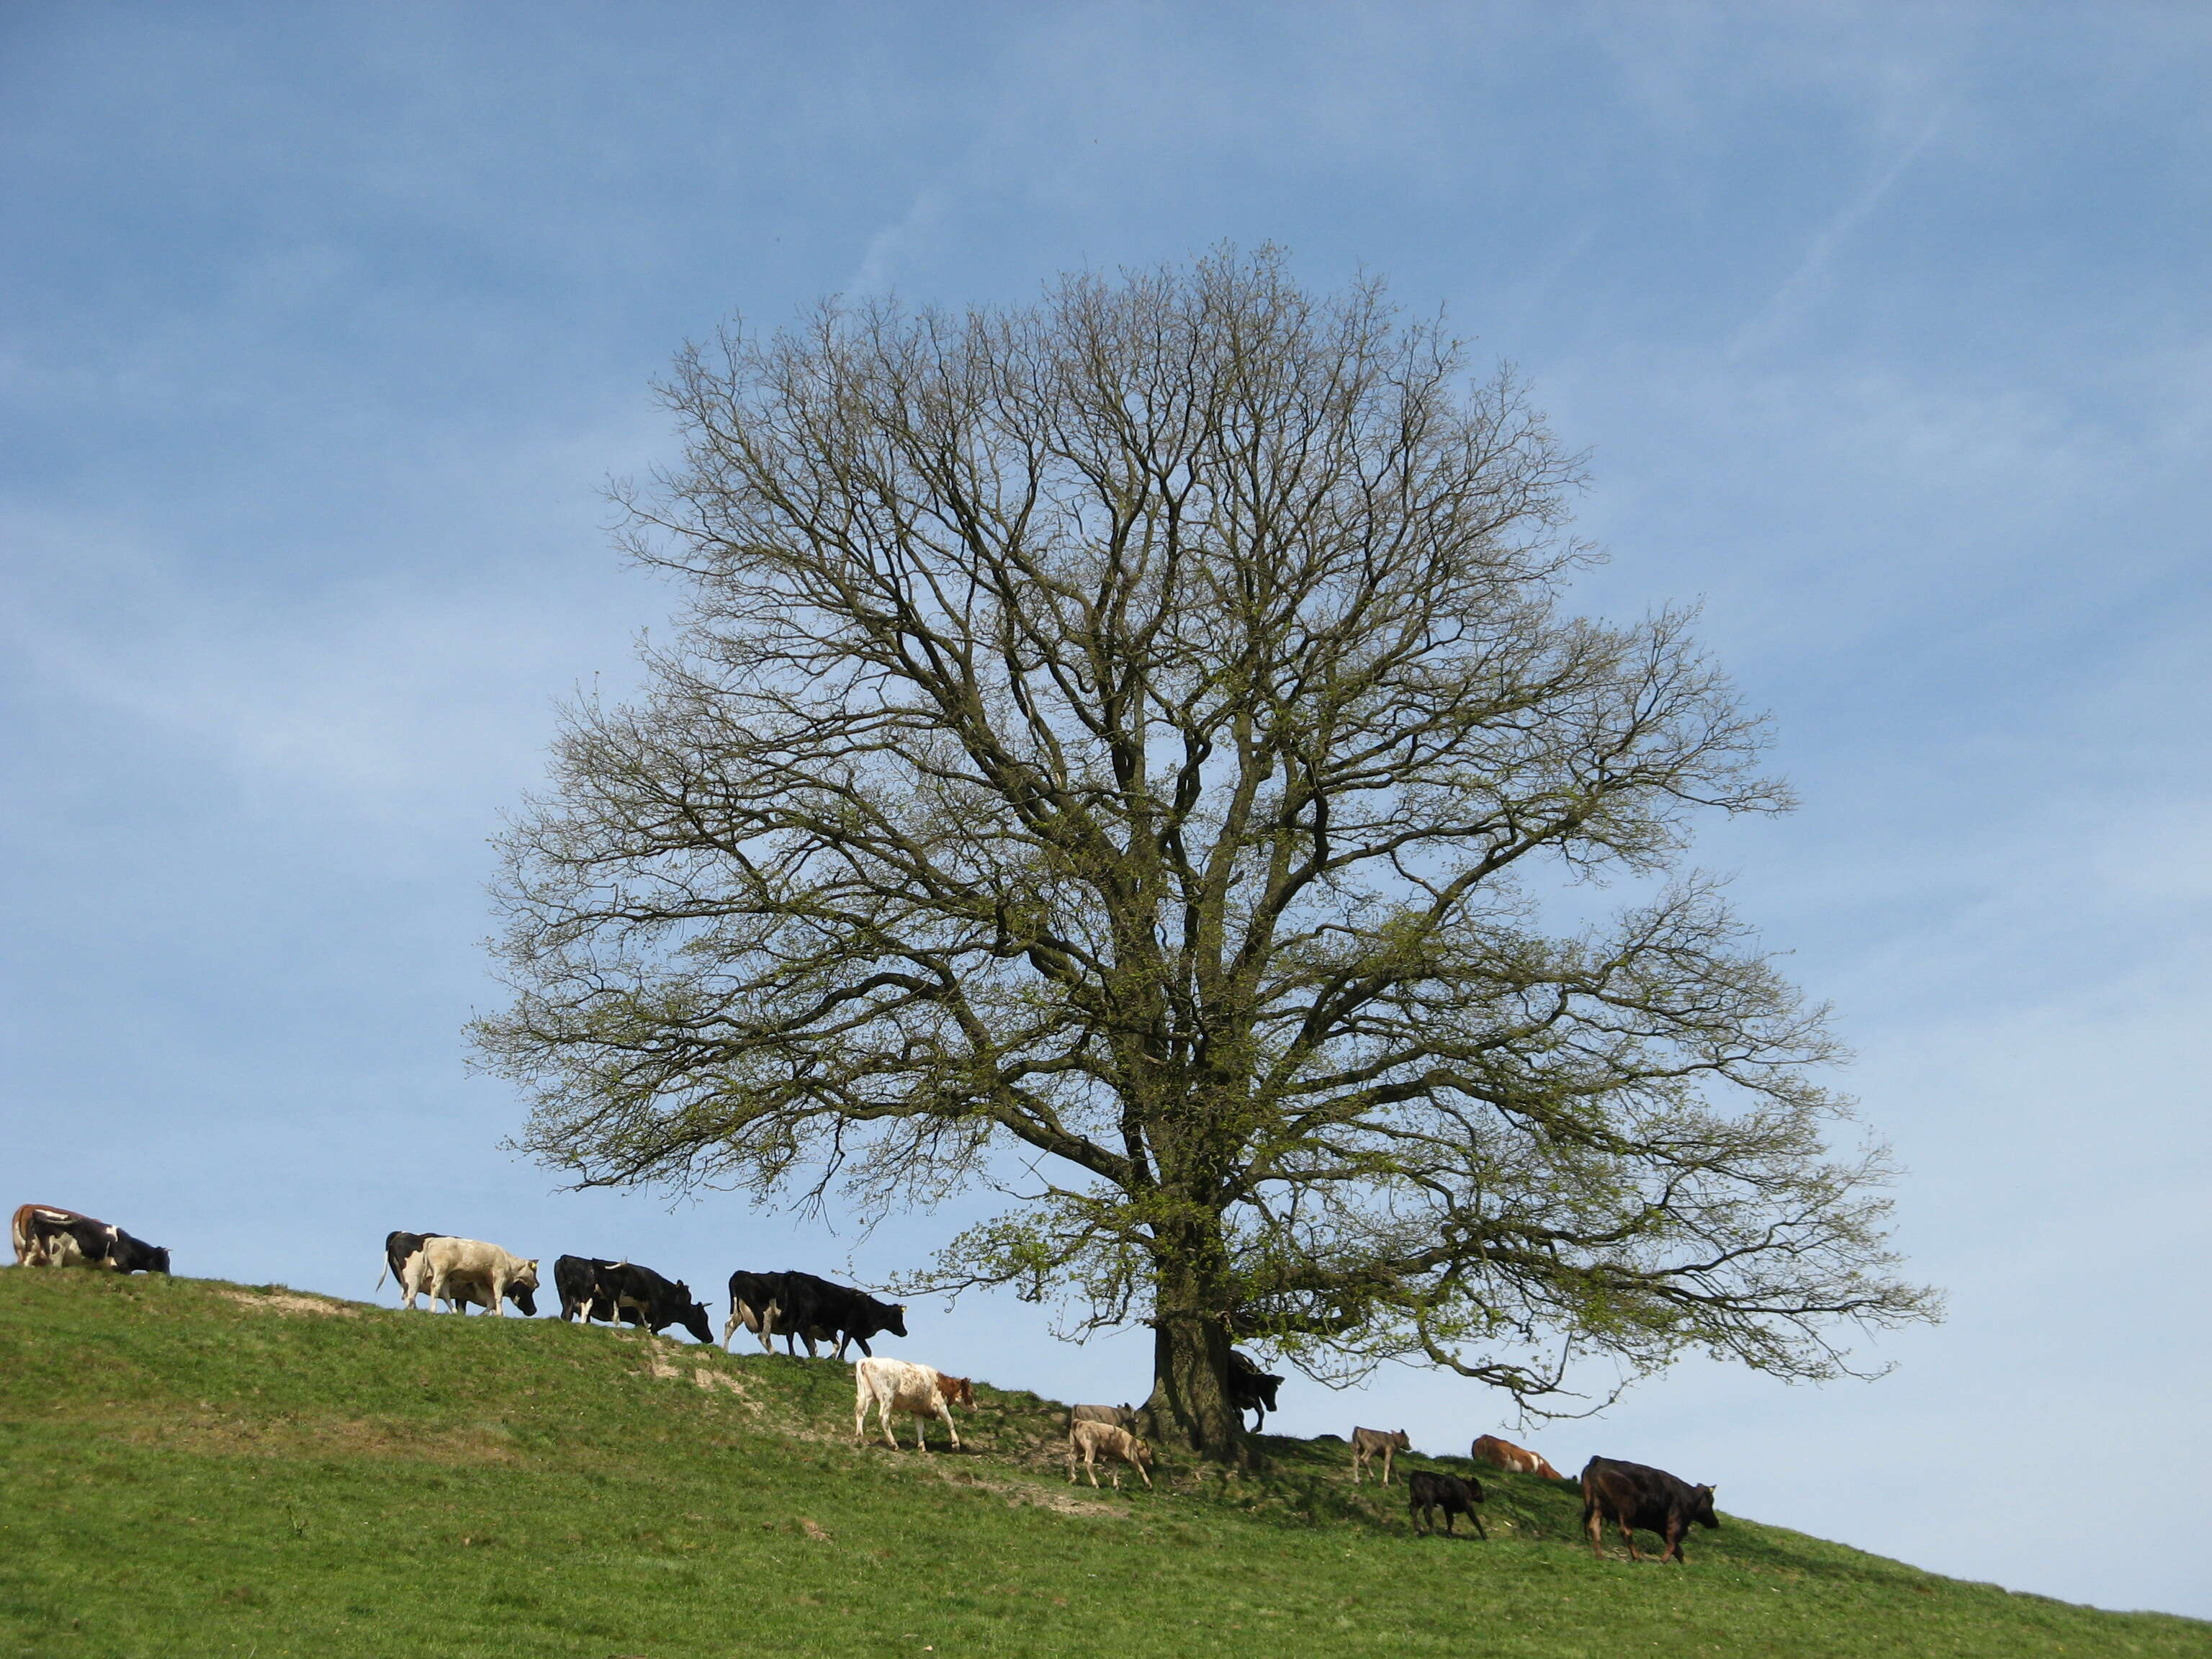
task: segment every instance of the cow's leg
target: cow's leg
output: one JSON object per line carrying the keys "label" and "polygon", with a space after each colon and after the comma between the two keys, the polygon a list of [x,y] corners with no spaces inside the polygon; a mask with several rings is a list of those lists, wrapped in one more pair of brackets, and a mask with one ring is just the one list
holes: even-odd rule
{"label": "cow's leg", "polygon": [[1152,1490],[1152,1484],[1150,1480],[1148,1473],[1145,1470],[1142,1465],[1136,1465],[1137,1471],[1144,1481],[1147,1491]]}
{"label": "cow's leg", "polygon": [[490,1313],[495,1316],[503,1316],[503,1301],[507,1282],[504,1274],[495,1270],[490,1276],[489,1282],[489,1292],[490,1298]]}
{"label": "cow's leg", "polygon": [[1680,1565],[1686,1565],[1680,1547],[1686,1533],[1686,1523],[1674,1522],[1671,1519],[1664,1534],[1666,1547],[1661,1558],[1662,1564],[1671,1559]]}
{"label": "cow's leg", "polygon": [[1602,1521],[1595,1503],[1586,1499],[1583,1512],[1583,1520],[1593,1549],[1594,1557],[1600,1560],[1603,1559],[1601,1543]]}
{"label": "cow's leg", "polygon": [[1480,1515],[1476,1511],[1469,1510],[1470,1522],[1475,1526],[1479,1538],[1487,1542],[1487,1535]]}
{"label": "cow's leg", "polygon": [[1393,1448],[1386,1447],[1382,1454],[1384,1466],[1382,1482],[1387,1487],[1391,1482],[1391,1476],[1394,1452]]}
{"label": "cow's leg", "polygon": [[1643,1560],[1636,1543],[1633,1526],[1628,1520],[1623,1520],[1620,1525],[1620,1529],[1626,1544],[1628,1553],[1632,1562]]}
{"label": "cow's leg", "polygon": [[1096,1489],[1097,1486],[1095,1472],[1095,1449],[1086,1446],[1085,1455],[1085,1464],[1091,1485]]}
{"label": "cow's leg", "polygon": [[1355,1486],[1362,1485],[1362,1471],[1364,1462],[1364,1451],[1355,1447],[1352,1458],[1352,1472]]}
{"label": "cow's leg", "polygon": [[428,1288],[428,1296],[434,1313],[438,1301],[444,1297],[446,1284],[446,1274],[443,1269],[434,1269],[431,1277],[431,1282]]}
{"label": "cow's leg", "polygon": [[951,1439],[951,1450],[957,1451],[961,1449],[955,1421],[947,1406],[940,1402],[938,1413],[946,1425]]}
{"label": "cow's leg", "polygon": [[1066,1448],[1066,1460],[1068,1480],[1068,1484],[1073,1485],[1076,1483],[1077,1445],[1072,1434]]}
{"label": "cow's leg", "polygon": [[864,1382],[856,1390],[854,1438],[856,1446],[863,1442],[865,1436],[865,1426],[871,1397]]}

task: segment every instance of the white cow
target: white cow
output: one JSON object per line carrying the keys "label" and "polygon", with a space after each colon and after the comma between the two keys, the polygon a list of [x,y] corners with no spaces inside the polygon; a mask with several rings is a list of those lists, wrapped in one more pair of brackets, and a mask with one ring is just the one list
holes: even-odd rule
{"label": "white cow", "polygon": [[403,1279],[407,1308],[414,1309],[417,1295],[427,1292],[434,1301],[458,1302],[464,1285],[483,1288],[491,1313],[503,1316],[505,1297],[514,1290],[536,1291],[538,1260],[520,1258],[495,1245],[465,1238],[441,1237],[428,1239],[406,1261]]}
{"label": "white cow", "polygon": [[926,1419],[933,1416],[945,1422],[954,1450],[961,1445],[949,1406],[957,1403],[972,1409],[975,1402],[969,1379],[951,1376],[922,1364],[882,1357],[869,1357],[855,1362],[856,1398],[854,1437],[857,1443],[865,1437],[867,1413],[872,1403],[878,1412],[878,1425],[885,1442],[895,1449],[898,1444],[889,1421],[894,1410],[916,1418],[917,1449],[926,1450]]}

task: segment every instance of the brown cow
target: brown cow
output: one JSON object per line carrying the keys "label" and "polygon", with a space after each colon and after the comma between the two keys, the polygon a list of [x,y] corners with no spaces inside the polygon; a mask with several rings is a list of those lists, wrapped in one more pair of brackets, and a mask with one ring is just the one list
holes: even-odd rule
{"label": "brown cow", "polygon": [[1539,1454],[1487,1433],[1473,1441],[1470,1455],[1474,1462],[1510,1472],[1537,1474],[1548,1480],[1563,1480],[1567,1479]]}
{"label": "brown cow", "polygon": [[1582,1472],[1583,1518],[1597,1559],[1602,1559],[1601,1534],[1604,1522],[1617,1523],[1632,1560],[1640,1560],[1633,1534],[1638,1528],[1660,1534],[1667,1545],[1660,1559],[1686,1565],[1680,1544],[1692,1522],[1716,1530],[1720,1526],[1712,1504],[1714,1488],[1705,1485],[1693,1486],[1665,1472],[1647,1466],[1593,1456]]}

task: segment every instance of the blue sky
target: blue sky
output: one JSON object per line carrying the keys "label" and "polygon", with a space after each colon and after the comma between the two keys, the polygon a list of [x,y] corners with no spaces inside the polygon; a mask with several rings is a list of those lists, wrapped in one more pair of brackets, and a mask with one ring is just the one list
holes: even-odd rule
{"label": "blue sky", "polygon": [[[863,1239],[714,1198],[565,1194],[500,1148],[520,1113],[504,1085],[465,1073],[464,1020],[489,1004],[486,839],[539,775],[558,697],[630,684],[635,635],[664,626],[676,596],[610,553],[602,485],[672,453],[650,386],[678,344],[737,313],[772,325],[823,293],[893,290],[920,301],[1024,301],[1054,271],[1183,258],[1221,240],[1281,242],[1317,286],[1368,270],[1526,372],[1565,438],[1593,452],[1581,526],[1613,552],[1580,602],[1612,615],[1701,599],[1705,637],[1776,725],[1800,813],[1711,833],[1700,848],[1860,1056],[1845,1081],[1904,1159],[1899,1242],[1954,1300],[1950,1322],[1877,1346],[1899,1369],[1881,1383],[1790,1389],[1688,1364],[1592,1422],[1516,1433],[1569,1468],[1595,1450],[1719,1483],[1725,1506],[1957,1573],[2076,1600],[2212,1614],[2193,1505],[2212,1474],[2203,1263],[2212,1250],[2205,995],[2212,982],[2206,532],[2212,489],[2212,12],[2188,5],[779,8],[707,5],[256,8],[179,4],[0,8],[0,1122],[14,1194],[88,1209],[174,1249],[179,1270],[368,1295],[390,1226],[475,1233],[535,1254],[631,1255],[707,1286],[740,1265],[883,1274],[936,1247],[960,1215],[903,1217]],[[1136,1397],[1147,1360],[1139,1338],[1069,1348],[1012,1303],[918,1312],[914,1355],[1061,1395]],[[1393,1371],[1348,1398],[1303,1382],[1284,1391],[1292,1431],[1400,1423],[1437,1451],[1510,1425],[1468,1383]]]}

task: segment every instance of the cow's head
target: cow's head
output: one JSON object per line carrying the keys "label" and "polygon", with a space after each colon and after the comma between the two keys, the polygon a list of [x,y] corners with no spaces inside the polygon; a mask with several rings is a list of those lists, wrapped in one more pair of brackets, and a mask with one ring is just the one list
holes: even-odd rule
{"label": "cow's head", "polygon": [[1706,1484],[1692,1487],[1692,1503],[1689,1511],[1691,1519],[1708,1528],[1717,1529],[1720,1524],[1713,1506],[1714,1487]]}
{"label": "cow's head", "polygon": [[905,1304],[895,1304],[890,1308],[889,1322],[884,1328],[889,1334],[902,1338],[907,1336],[908,1333],[903,1316],[905,1310]]}
{"label": "cow's head", "polygon": [[949,1403],[957,1404],[972,1409],[975,1403],[971,1381],[968,1378],[943,1376],[940,1373],[939,1389]]}
{"label": "cow's head", "polygon": [[1407,1432],[1401,1430],[1392,1432],[1391,1440],[1392,1447],[1396,1450],[1410,1450],[1410,1439]]}
{"label": "cow's head", "polygon": [[507,1297],[526,1316],[535,1317],[537,1313],[534,1298],[535,1281],[526,1285],[520,1283],[511,1284],[507,1290]]}
{"label": "cow's head", "polygon": [[678,1288],[678,1295],[683,1304],[683,1310],[676,1321],[700,1342],[712,1345],[714,1340],[712,1327],[703,1305],[691,1299],[688,1287],[679,1282]]}
{"label": "cow's head", "polygon": [[1149,1470],[1153,1465],[1153,1452],[1147,1441],[1139,1436],[1133,1439],[1134,1462],[1139,1468]]}
{"label": "cow's head", "polygon": [[538,1285],[538,1259],[530,1259],[521,1263],[521,1271],[509,1280],[510,1292],[515,1287],[534,1291]]}
{"label": "cow's head", "polygon": [[147,1271],[167,1275],[171,1273],[171,1254],[168,1247],[158,1247],[149,1250],[147,1261]]}

